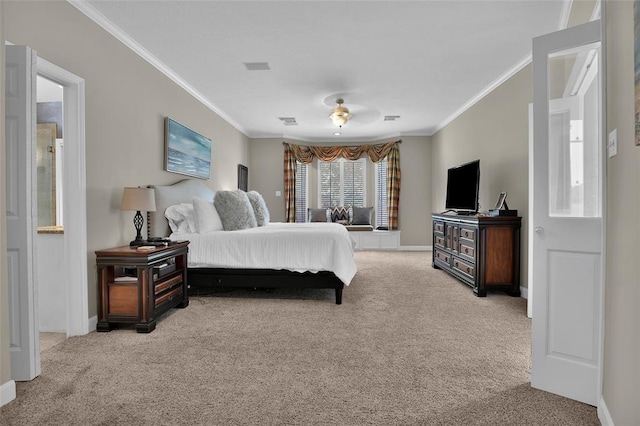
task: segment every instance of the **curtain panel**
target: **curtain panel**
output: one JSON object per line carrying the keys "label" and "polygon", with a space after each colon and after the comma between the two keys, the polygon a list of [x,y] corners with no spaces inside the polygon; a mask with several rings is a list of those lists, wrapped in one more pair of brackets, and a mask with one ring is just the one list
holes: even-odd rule
{"label": "curtain panel", "polygon": [[308,146],[284,143],[284,185],[286,222],[295,222],[296,213],[295,192],[296,170],[296,162],[308,164],[316,158],[322,161],[330,162],[342,157],[348,160],[354,161],[366,154],[374,164],[388,157],[387,177],[388,212],[389,228],[394,231],[398,227],[398,211],[400,191],[400,181],[401,177],[399,147],[401,140],[398,141],[374,145],[346,146]]}

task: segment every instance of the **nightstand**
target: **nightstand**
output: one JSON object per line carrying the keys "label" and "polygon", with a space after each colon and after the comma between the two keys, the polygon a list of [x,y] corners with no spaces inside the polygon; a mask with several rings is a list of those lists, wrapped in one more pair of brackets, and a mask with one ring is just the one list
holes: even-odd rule
{"label": "nightstand", "polygon": [[174,307],[183,308],[189,305],[187,290],[187,266],[188,240],[166,246],[159,246],[147,251],[139,250],[135,247],[125,246],[95,251],[98,274],[99,298],[97,332],[109,332],[113,323],[134,324],[137,332],[149,333],[155,329],[158,316]]}

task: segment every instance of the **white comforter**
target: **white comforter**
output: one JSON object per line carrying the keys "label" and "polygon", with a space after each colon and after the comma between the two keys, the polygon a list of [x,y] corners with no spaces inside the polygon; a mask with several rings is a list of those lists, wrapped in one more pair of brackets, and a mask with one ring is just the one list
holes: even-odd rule
{"label": "white comforter", "polygon": [[174,240],[190,240],[188,266],[192,268],[204,267],[250,269],[280,269],[301,272],[332,271],[345,285],[349,285],[357,270],[355,263],[352,240],[344,226],[336,223],[271,223],[265,226],[236,231],[218,231],[200,234],[186,233],[175,233],[170,236]]}

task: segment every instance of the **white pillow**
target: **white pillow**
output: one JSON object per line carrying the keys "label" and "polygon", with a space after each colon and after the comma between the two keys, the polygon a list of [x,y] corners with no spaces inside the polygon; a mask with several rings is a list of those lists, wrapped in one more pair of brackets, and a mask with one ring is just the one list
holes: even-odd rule
{"label": "white pillow", "polygon": [[189,224],[184,214],[179,211],[180,205],[175,205],[168,207],[165,211],[165,217],[167,218],[170,228],[173,233],[186,233],[190,232]]}
{"label": "white pillow", "polygon": [[182,203],[177,207],[177,212],[183,215],[186,220],[188,224],[189,232],[192,233],[198,232],[195,223],[195,214],[193,204],[187,203]]}
{"label": "white pillow", "polygon": [[223,226],[219,215],[213,203],[194,196],[193,200],[193,204],[195,220],[195,232],[203,233],[223,230]]}

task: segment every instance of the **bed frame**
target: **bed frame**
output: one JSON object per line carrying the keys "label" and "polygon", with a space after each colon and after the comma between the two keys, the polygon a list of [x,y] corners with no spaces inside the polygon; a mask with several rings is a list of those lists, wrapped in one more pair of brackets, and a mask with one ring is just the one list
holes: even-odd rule
{"label": "bed frame", "polygon": [[[342,304],[342,292],[345,284],[333,273],[325,270],[317,273],[306,272],[302,273],[283,270],[259,269],[196,268],[188,268],[187,275],[189,294],[196,295],[218,288],[296,288],[335,289],[335,296],[336,304]],[[212,201],[215,193],[201,181],[189,179],[185,179],[172,185],[164,186],[149,186],[154,189],[156,202],[156,212],[147,212],[147,237],[167,237],[171,232],[164,214],[167,207],[181,203],[191,203],[194,197]]]}

